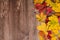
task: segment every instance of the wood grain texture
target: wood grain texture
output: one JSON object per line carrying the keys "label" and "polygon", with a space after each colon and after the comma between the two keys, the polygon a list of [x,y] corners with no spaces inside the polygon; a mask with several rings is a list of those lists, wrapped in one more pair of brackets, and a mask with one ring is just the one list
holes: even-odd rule
{"label": "wood grain texture", "polygon": [[36,28],[37,22],[35,18],[35,15],[33,11],[33,0],[0,0],[0,40],[38,40],[37,36],[37,32]]}

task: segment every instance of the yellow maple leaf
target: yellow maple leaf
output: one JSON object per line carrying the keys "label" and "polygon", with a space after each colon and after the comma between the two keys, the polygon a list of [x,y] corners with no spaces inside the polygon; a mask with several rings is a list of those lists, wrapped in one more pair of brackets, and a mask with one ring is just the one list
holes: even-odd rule
{"label": "yellow maple leaf", "polygon": [[34,0],[34,4],[41,3],[43,3],[44,0]]}
{"label": "yellow maple leaf", "polygon": [[37,26],[37,30],[39,30],[40,32],[40,30],[46,33],[47,29],[47,27],[45,23],[41,23],[41,25]]}
{"label": "yellow maple leaf", "polygon": [[46,17],[47,16],[43,13],[39,14],[36,14],[36,19],[41,22],[41,21],[45,21]]}

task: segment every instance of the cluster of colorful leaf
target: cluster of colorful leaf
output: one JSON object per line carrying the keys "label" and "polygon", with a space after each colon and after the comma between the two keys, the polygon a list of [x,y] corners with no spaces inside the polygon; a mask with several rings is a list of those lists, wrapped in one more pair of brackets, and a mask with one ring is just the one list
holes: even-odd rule
{"label": "cluster of colorful leaf", "polygon": [[41,5],[43,6],[47,6],[45,5],[52,7],[52,9],[56,12],[60,12],[60,0],[34,0],[34,5],[42,4],[44,1],[48,4],[43,5],[45,4]]}
{"label": "cluster of colorful leaf", "polygon": [[[55,5],[54,3],[50,4],[51,2],[47,0],[47,1],[44,1],[44,0],[34,0],[34,6],[35,6],[35,10],[38,10],[36,11],[37,14],[36,15],[37,20],[40,22],[40,25],[39,26],[37,26],[38,31],[39,30],[39,37],[40,37],[40,40],[60,40],[60,24],[59,24],[59,21],[60,19],[58,20],[58,16],[56,16],[54,13],[57,12],[58,10],[57,10],[58,8],[55,9],[52,9],[56,7],[53,6],[53,4]],[[50,7],[49,4],[51,5]],[[54,7],[52,8],[52,7]],[[58,1],[58,0],[57,0]],[[49,3],[50,2],[50,3]],[[52,7],[51,6],[52,6]],[[60,10],[60,9],[59,10]]]}
{"label": "cluster of colorful leaf", "polygon": [[49,15],[50,12],[50,15],[53,11],[51,7],[48,7],[46,2],[44,2],[41,4],[39,3],[35,4],[36,11],[37,9],[39,13],[44,12],[46,12],[46,15]]}
{"label": "cluster of colorful leaf", "polygon": [[[50,20],[48,21],[47,26],[45,22],[43,22],[45,18],[43,15],[44,18],[43,21],[41,19],[40,24],[41,25],[37,26],[38,31],[39,29],[40,40],[44,40],[43,39],[46,37],[47,38],[45,39],[56,40],[59,38],[60,38],[60,27],[57,16],[53,15],[47,18]],[[35,16],[38,18],[41,16],[37,15]],[[45,35],[45,37],[44,36],[43,37],[43,38],[40,37],[42,36],[40,35]],[[60,39],[59,39],[59,40],[60,40]]]}

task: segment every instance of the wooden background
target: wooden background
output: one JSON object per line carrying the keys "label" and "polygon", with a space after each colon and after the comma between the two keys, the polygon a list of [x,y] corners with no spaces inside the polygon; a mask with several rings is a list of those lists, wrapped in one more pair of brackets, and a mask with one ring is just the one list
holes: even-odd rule
{"label": "wooden background", "polygon": [[33,9],[33,0],[0,0],[0,40],[38,40],[36,27],[37,23],[36,22],[35,15]]}

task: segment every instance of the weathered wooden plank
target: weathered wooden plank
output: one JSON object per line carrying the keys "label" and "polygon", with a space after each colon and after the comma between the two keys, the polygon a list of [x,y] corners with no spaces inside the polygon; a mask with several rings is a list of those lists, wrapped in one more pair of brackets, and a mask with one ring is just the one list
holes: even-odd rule
{"label": "weathered wooden plank", "polygon": [[4,40],[9,40],[9,23],[8,18],[8,14],[9,8],[8,10],[9,6],[8,0],[2,0],[1,6],[2,4],[1,9],[1,17],[4,17],[5,18],[4,23]]}
{"label": "weathered wooden plank", "polygon": [[[0,27],[1,27],[0,31],[1,35],[0,33],[0,39],[3,40],[37,40],[36,36],[37,37],[36,23],[35,14],[34,15],[32,8],[33,10],[33,0],[0,0],[0,6],[1,4],[0,9]],[[1,23],[1,21],[2,21],[2,22]]]}
{"label": "weathered wooden plank", "polygon": [[33,0],[29,0],[31,1],[28,1],[28,15],[29,19],[28,17],[29,21],[29,40],[34,40],[34,21],[35,23],[34,16],[32,8],[33,10]]}

